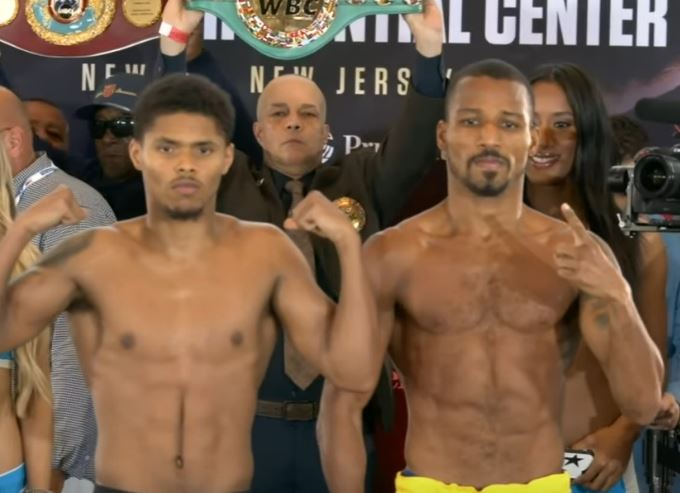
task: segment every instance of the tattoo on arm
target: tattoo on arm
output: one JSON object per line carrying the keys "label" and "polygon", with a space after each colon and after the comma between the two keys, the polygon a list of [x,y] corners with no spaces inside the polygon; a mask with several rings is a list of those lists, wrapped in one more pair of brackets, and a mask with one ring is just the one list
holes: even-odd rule
{"label": "tattoo on arm", "polygon": [[62,242],[48,252],[39,262],[39,266],[44,267],[56,267],[61,265],[72,257],[88,248],[91,243],[96,232],[93,228],[79,234]]}
{"label": "tattoo on arm", "polygon": [[584,300],[590,310],[592,310],[594,320],[597,327],[602,330],[606,330],[610,328],[611,322],[608,302],[604,300],[587,296]]}
{"label": "tattoo on arm", "polygon": [[597,325],[600,329],[608,329],[610,326],[610,319],[608,314],[603,312],[595,314],[595,321]]}

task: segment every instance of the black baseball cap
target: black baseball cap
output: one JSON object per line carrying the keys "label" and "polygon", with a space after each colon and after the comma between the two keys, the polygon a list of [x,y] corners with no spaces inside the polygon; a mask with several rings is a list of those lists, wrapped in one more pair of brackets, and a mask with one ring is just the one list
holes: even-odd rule
{"label": "black baseball cap", "polygon": [[147,82],[145,77],[140,75],[134,74],[120,73],[112,75],[103,82],[101,86],[97,88],[92,103],[88,104],[77,109],[75,113],[76,117],[87,120],[92,120],[97,110],[102,107],[113,107],[132,114],[138,97],[145,87]]}

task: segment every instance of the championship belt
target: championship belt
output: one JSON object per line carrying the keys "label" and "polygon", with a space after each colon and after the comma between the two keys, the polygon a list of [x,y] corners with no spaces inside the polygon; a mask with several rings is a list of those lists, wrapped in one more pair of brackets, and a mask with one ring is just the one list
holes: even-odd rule
{"label": "championship belt", "polygon": [[89,56],[118,50],[157,37],[157,24],[161,16],[164,0],[0,0],[0,41],[34,54],[59,57]]}
{"label": "championship belt", "polygon": [[221,19],[245,42],[263,54],[275,58],[288,60],[306,56],[316,51],[333,39],[340,31],[352,22],[364,16],[383,14],[402,14],[420,12],[422,8],[421,0],[189,0],[187,7],[211,13]]}

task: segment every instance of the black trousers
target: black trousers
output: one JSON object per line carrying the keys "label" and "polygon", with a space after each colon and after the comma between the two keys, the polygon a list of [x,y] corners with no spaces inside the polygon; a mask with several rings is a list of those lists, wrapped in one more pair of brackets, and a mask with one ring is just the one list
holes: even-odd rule
{"label": "black trousers", "polygon": [[[319,450],[316,438],[316,420],[306,421],[288,421],[281,419],[256,416],[252,434],[252,446],[255,466],[254,475],[251,485],[251,493],[329,493],[322,471]],[[374,469],[376,464],[376,455],[372,436],[364,434],[367,453],[367,466],[366,493],[371,493]]]}

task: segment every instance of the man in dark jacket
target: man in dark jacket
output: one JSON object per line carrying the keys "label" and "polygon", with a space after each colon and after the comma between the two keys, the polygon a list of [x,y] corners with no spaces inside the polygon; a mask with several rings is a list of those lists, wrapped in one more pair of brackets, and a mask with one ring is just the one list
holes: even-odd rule
{"label": "man in dark jacket", "polygon": [[89,121],[97,157],[94,161],[86,164],[76,176],[89,184],[103,195],[113,210],[118,220],[133,218],[146,213],[145,197],[141,173],[134,167],[129,154],[128,148],[134,127],[133,109],[139,94],[146,85],[146,79],[141,75],[122,73],[110,75],[98,88],[91,103],[81,107],[76,112],[76,117]]}

